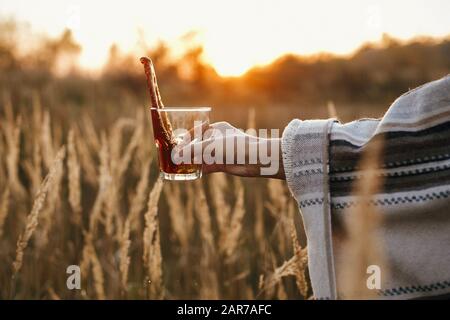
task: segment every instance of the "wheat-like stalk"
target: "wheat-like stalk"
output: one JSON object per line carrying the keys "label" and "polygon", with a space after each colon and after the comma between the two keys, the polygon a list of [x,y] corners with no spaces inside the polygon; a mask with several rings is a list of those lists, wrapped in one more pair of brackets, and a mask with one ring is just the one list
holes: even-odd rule
{"label": "wheat-like stalk", "polygon": [[294,257],[296,258],[296,267],[294,271],[294,275],[296,279],[296,284],[302,296],[306,299],[308,292],[308,284],[306,278],[306,272],[308,260],[307,253],[307,249],[301,247],[297,237],[297,233],[294,222],[292,219],[291,226],[291,236],[294,253]]}
{"label": "wheat-like stalk", "polygon": [[[123,292],[127,293],[128,271],[129,273],[130,258],[128,254],[131,242],[130,239],[130,233],[132,226],[138,222],[139,215],[143,208],[145,200],[145,194],[147,189],[149,170],[150,170],[151,158],[144,164],[144,170],[139,181],[134,199],[128,215],[124,225],[120,240],[120,266],[119,266],[121,277],[121,283]],[[130,164],[133,154],[143,137],[144,126],[138,124],[128,145],[123,156],[120,160],[117,174],[120,180]]]}
{"label": "wheat-like stalk", "polygon": [[226,175],[222,173],[212,174],[210,180],[210,185],[212,201],[216,214],[217,221],[221,239],[218,243],[223,243],[222,239],[225,238],[229,230],[231,213],[231,207],[228,203],[225,198],[227,191],[227,180]]}
{"label": "wheat-like stalk", "polygon": [[[112,179],[109,185],[109,189],[106,195],[107,199],[105,202],[106,206],[105,224],[106,232],[110,237],[113,233],[114,224],[117,227],[117,233],[120,237],[122,225],[121,220],[121,208],[120,203],[122,199],[122,194],[121,190],[123,182],[124,174],[127,170],[134,152],[141,138],[142,128],[140,127],[136,127],[134,121],[130,119],[119,119],[114,126],[109,138],[109,143],[111,152],[110,161],[110,170]],[[123,131],[128,126],[135,127],[134,133],[123,155],[121,154],[123,141]],[[120,221],[115,224],[114,221]]]}
{"label": "wheat-like stalk", "polygon": [[17,196],[21,197],[25,196],[25,190],[21,183],[19,179],[18,172],[20,149],[21,120],[21,117],[19,116],[16,121],[12,120],[4,123],[4,132],[6,140],[8,151],[6,158],[8,177],[11,188]]}
{"label": "wheat-like stalk", "polygon": [[269,200],[271,201],[266,201],[265,206],[276,220],[283,218],[282,213],[287,212],[288,203],[288,199],[285,190],[284,186],[280,180],[276,179],[270,179],[268,182]]}
{"label": "wheat-like stalk", "polygon": [[[42,180],[42,160],[41,143],[32,143],[32,159],[23,159],[23,167],[31,180],[32,194],[36,193],[39,187]],[[42,111],[42,107],[40,101],[39,96],[37,92],[33,92],[33,102],[32,127],[30,131],[31,136],[27,138],[32,140],[36,137],[40,137],[41,135],[42,117],[43,119]]]}
{"label": "wheat-like stalk", "polygon": [[103,287],[101,266],[96,256],[95,249],[93,245],[93,239],[96,234],[98,222],[101,218],[105,197],[111,178],[109,168],[109,150],[105,134],[102,134],[102,146],[100,151],[99,186],[98,192],[89,217],[89,228],[87,232],[84,232],[84,244],[81,257],[80,267],[82,274],[86,273],[91,265],[92,265],[96,272],[95,276],[97,280],[95,279],[97,296],[101,297],[104,296]]}
{"label": "wheat-like stalk", "polygon": [[[109,170],[109,151],[106,136],[102,133],[102,146],[100,151],[99,186],[98,192],[89,216],[89,228],[87,232],[84,232],[84,245],[82,252],[80,266],[81,271],[84,275],[88,270],[89,266],[93,264],[91,256],[96,253],[93,244],[93,239],[96,234],[98,222],[101,218],[103,208],[103,204],[110,180],[111,180]],[[98,294],[102,295],[100,280],[100,274],[97,267],[97,274]]]}
{"label": "wheat-like stalk", "polygon": [[294,255],[280,266],[275,268],[273,272],[266,277],[261,274],[259,286],[261,292],[273,289],[277,284],[280,285],[277,294],[279,298],[286,296],[281,282],[282,278],[289,276],[295,276],[297,287],[303,297],[307,297],[308,289],[308,285],[306,279],[307,253],[307,249],[301,247],[298,241],[295,228],[293,221],[290,222],[291,231],[291,237],[294,251]]}
{"label": "wheat-like stalk", "polygon": [[192,184],[188,184],[186,188],[186,197],[185,210],[186,214],[185,216],[186,230],[190,232],[193,228],[195,221],[195,189],[193,185]]}
{"label": "wheat-like stalk", "polygon": [[2,194],[0,208],[0,239],[3,233],[3,228],[9,211],[10,195],[10,191],[9,187],[6,187]]}
{"label": "wheat-like stalk", "polygon": [[73,129],[69,131],[68,138],[68,157],[67,161],[68,175],[69,197],[69,203],[73,212],[73,221],[79,226],[82,222],[82,212],[81,197],[80,174],[80,167],[76,150],[75,138],[75,134]]}
{"label": "wheat-like stalk", "polygon": [[287,195],[285,186],[279,179],[270,179],[267,184],[268,190],[269,200],[265,201],[264,205],[276,222],[274,229],[270,236],[270,241],[274,241],[277,245],[277,250],[283,257],[287,254],[289,249],[286,235],[289,235],[289,229],[290,217],[286,216],[289,211],[289,199]]}
{"label": "wheat-like stalk", "polygon": [[[35,194],[37,191],[39,187],[42,180],[42,176],[40,170],[37,170],[39,169],[35,167],[34,162],[29,159],[26,159],[22,161],[22,166],[25,171],[31,182],[31,194]],[[34,148],[35,151],[38,148]]]}
{"label": "wheat-like stalk", "polygon": [[135,130],[128,145],[127,146],[125,151],[118,164],[117,172],[117,176],[120,182],[122,178],[124,173],[125,173],[129,166],[133,155],[138,146],[140,141],[141,141],[143,132],[143,128],[142,126],[138,126]]}
{"label": "wheat-like stalk", "polygon": [[48,237],[52,227],[56,224],[56,220],[62,218],[58,215],[55,215],[56,212],[60,212],[61,206],[61,187],[62,181],[64,174],[64,168],[62,160],[55,165],[57,165],[56,172],[53,179],[52,190],[48,195],[47,205],[42,209],[40,216],[40,220],[41,228],[37,232],[36,237],[36,241],[37,247],[41,250],[47,246],[49,239]]}
{"label": "wheat-like stalk", "polygon": [[261,253],[265,252],[266,239],[265,224],[264,212],[263,203],[262,197],[260,193],[255,193],[255,198],[254,203],[255,201],[254,217],[255,215],[254,224],[254,236],[257,241],[258,251]]}
{"label": "wheat-like stalk", "polygon": [[115,123],[110,133],[109,137],[109,141],[111,153],[111,163],[112,171],[116,171],[120,161],[122,152],[123,142],[123,131],[128,127],[135,127],[135,122],[133,119],[125,118],[119,118]]}
{"label": "wheat-like stalk", "polygon": [[228,257],[231,256],[236,249],[243,226],[242,224],[245,213],[244,200],[244,188],[239,178],[235,178],[235,188],[236,200],[231,217],[230,226],[226,236],[223,242],[223,249],[225,253]]}
{"label": "wheat-like stalk", "polygon": [[147,191],[149,182],[149,176],[151,164],[152,161],[150,157],[145,164],[144,162],[142,174],[138,183],[136,189],[134,196],[132,200],[130,209],[128,215],[130,222],[130,226],[131,230],[135,230],[139,228],[139,219],[140,215],[144,208],[147,195]]}
{"label": "wheat-like stalk", "polygon": [[89,145],[94,151],[99,150],[101,147],[101,142],[99,138],[95,129],[95,127],[91,118],[88,114],[84,113],[82,117],[82,121],[81,122],[83,126],[83,130],[86,134],[86,141]]}
{"label": "wheat-like stalk", "polygon": [[109,186],[109,189],[107,193],[106,210],[106,218],[105,225],[107,234],[112,235],[113,231],[114,221],[119,221],[115,224],[120,239],[121,230],[122,226],[121,219],[122,214],[120,208],[121,208],[120,203],[122,199],[122,190],[124,175],[128,168],[134,153],[141,139],[142,131],[142,127],[138,126],[134,131],[133,135],[122,157],[120,154],[120,146],[122,138],[122,130],[129,122],[119,122],[117,130],[113,130],[112,136],[109,143],[117,139],[120,141],[115,145],[111,145],[111,156],[110,161],[112,180]]}
{"label": "wheat-like stalk", "polygon": [[50,287],[50,288],[47,289],[48,294],[51,300],[61,300],[60,296],[56,293],[54,289]]}
{"label": "wheat-like stalk", "polygon": [[266,280],[263,276],[260,280],[260,290],[267,290],[276,286],[276,285],[281,283],[281,279],[288,276],[295,276],[297,272],[298,266],[297,258],[295,255],[286,261],[280,266],[276,268],[270,276]]}
{"label": "wheat-like stalk", "polygon": [[379,140],[374,140],[367,147],[362,156],[360,168],[363,173],[362,177],[355,183],[353,194],[357,197],[356,205],[348,210],[345,214],[345,226],[346,236],[342,243],[341,252],[341,256],[338,261],[338,274],[340,286],[339,293],[342,298],[357,299],[365,299],[375,297],[375,292],[367,288],[366,283],[367,275],[366,270],[369,265],[376,264],[383,270],[384,277],[387,273],[381,248],[381,242],[376,233],[382,223],[381,219],[381,215],[377,208],[370,204],[370,200],[380,189],[383,180],[377,171],[380,166],[381,161],[383,141]]}
{"label": "wheat-like stalk", "polygon": [[54,157],[53,141],[51,129],[51,120],[50,115],[48,111],[47,110],[44,114],[42,126],[41,137],[41,146],[43,158],[45,164],[47,168],[50,168],[51,164]]}
{"label": "wheat-like stalk", "polygon": [[3,92],[3,97],[4,113],[6,118],[6,122],[9,123],[15,122],[14,121],[14,116],[13,107],[11,99],[11,93],[5,90]]}
{"label": "wheat-like stalk", "polygon": [[[93,234],[90,232],[85,232],[84,237],[85,242],[82,253],[82,257],[80,265],[81,274],[84,275],[88,275],[89,267],[92,267],[92,273],[94,280],[94,289],[96,293],[97,298],[101,300],[105,299],[104,282],[104,276],[101,264],[96,252],[93,241]],[[83,277],[87,280],[87,276]]]}
{"label": "wheat-like stalk", "polygon": [[83,235],[84,245],[81,253],[80,270],[81,274],[86,275],[88,272],[91,265],[90,254],[91,249],[90,244],[92,237],[92,233],[84,231],[83,230]]}
{"label": "wheat-like stalk", "polygon": [[102,146],[100,152],[99,185],[98,191],[93,207],[91,211],[89,222],[89,228],[90,232],[95,233],[97,224],[101,217],[102,212],[106,194],[109,188],[109,184],[111,183],[110,164],[109,160],[110,156],[109,150],[105,134],[102,134]]}
{"label": "wheat-like stalk", "polygon": [[16,255],[15,259],[13,263],[13,278],[15,277],[22,267],[24,251],[28,245],[28,243],[34,232],[38,224],[39,214],[44,204],[48,192],[52,186],[54,178],[55,178],[61,168],[61,164],[65,156],[65,147],[63,146],[58,152],[56,157],[53,163],[50,167],[50,171],[44,179],[39,190],[38,191],[34,201],[32,209],[30,213],[27,217],[25,229],[19,238],[17,242]]}
{"label": "wheat-like stalk", "polygon": [[[0,181],[6,181],[7,179],[6,170],[5,172],[4,163],[4,159],[2,158],[0,158]],[[0,154],[7,154],[7,150],[4,142],[2,129],[0,127]],[[2,125],[2,123],[0,120],[0,125]]]}
{"label": "wheat-like stalk", "polygon": [[158,179],[152,189],[150,193],[146,212],[144,216],[145,218],[145,228],[143,238],[143,260],[146,268],[148,279],[148,297],[152,299],[160,299],[164,297],[164,290],[162,280],[162,261],[160,243],[158,219],[157,213],[158,211],[158,203],[162,189],[163,183],[161,179]]}
{"label": "wheat-like stalk", "polygon": [[183,248],[183,250],[186,250],[188,246],[189,236],[189,230],[186,230],[186,213],[184,210],[184,205],[181,198],[181,191],[179,186],[175,185],[167,184],[164,189],[165,196],[169,207],[169,215],[173,231],[176,237]]}
{"label": "wheat-like stalk", "polygon": [[195,203],[197,219],[199,224],[200,229],[200,233],[205,245],[208,249],[208,251],[215,249],[214,238],[212,228],[212,224],[210,215],[209,208],[203,186],[200,181],[196,181],[196,192],[195,196],[196,204]]}
{"label": "wheat-like stalk", "polygon": [[275,285],[279,283],[283,277],[290,276],[295,276],[295,271],[297,267],[297,257],[293,255],[289,260],[284,262],[281,266],[277,267],[270,276],[266,277],[262,276],[260,279],[260,290],[267,290],[271,288],[275,287]]}
{"label": "wheat-like stalk", "polygon": [[[95,162],[90,151],[88,146],[85,140],[82,136],[78,127],[75,127],[76,129],[78,139],[76,139],[76,145],[78,152],[80,162],[81,166],[85,173],[84,179],[92,185],[96,186],[98,182],[98,174],[96,168]],[[95,151],[102,149],[100,148]]]}
{"label": "wheat-like stalk", "polygon": [[125,222],[121,236],[120,242],[119,257],[120,262],[119,266],[122,291],[127,292],[128,275],[130,262],[130,258],[128,254],[131,242],[130,239],[130,217],[128,217]]}
{"label": "wheat-like stalk", "polygon": [[195,182],[196,187],[195,198],[195,211],[200,230],[200,234],[202,239],[202,255],[200,263],[202,272],[200,279],[201,284],[200,291],[200,298],[205,299],[219,299],[219,288],[218,277],[215,269],[216,267],[215,262],[216,258],[215,253],[215,246],[211,220],[209,208],[203,186],[200,180]]}
{"label": "wheat-like stalk", "polygon": [[90,245],[89,255],[92,267],[92,271],[94,280],[94,286],[96,293],[98,299],[103,300],[105,299],[104,282],[104,276],[101,264],[97,255],[94,247],[92,242],[91,240]]}
{"label": "wheat-like stalk", "polygon": [[93,273],[94,282],[94,286],[96,291],[97,297],[100,300],[104,300],[106,296],[105,297],[104,284],[104,277],[101,265],[96,254],[93,254],[91,257]]}

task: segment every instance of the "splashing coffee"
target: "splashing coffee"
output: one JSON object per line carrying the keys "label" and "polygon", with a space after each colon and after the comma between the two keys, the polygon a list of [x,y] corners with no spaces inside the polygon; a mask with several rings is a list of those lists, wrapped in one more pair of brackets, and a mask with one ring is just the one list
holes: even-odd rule
{"label": "splashing coffee", "polygon": [[174,164],[171,157],[172,150],[177,144],[177,140],[173,133],[172,125],[167,114],[164,110],[164,107],[159,90],[154,66],[150,58],[144,57],[139,59],[143,65],[147,81],[147,88],[150,94],[151,106],[151,114],[154,136],[159,154],[159,161],[160,171],[166,174],[190,174],[199,170],[199,164]]}

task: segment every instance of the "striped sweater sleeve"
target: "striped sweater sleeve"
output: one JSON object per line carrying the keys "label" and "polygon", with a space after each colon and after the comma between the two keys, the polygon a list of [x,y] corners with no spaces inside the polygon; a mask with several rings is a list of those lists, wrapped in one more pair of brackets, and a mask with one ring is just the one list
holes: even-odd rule
{"label": "striped sweater sleeve", "polygon": [[[365,176],[358,166],[361,155],[371,142],[379,137],[384,140],[382,162],[376,173],[383,178],[382,188],[373,198],[371,203],[384,218],[380,232],[389,277],[382,277],[382,287],[376,294],[383,299],[410,298],[441,295],[450,292],[450,215],[448,209],[450,202],[450,77],[448,76],[410,91],[397,99],[382,119],[364,119],[345,124],[332,120],[293,120],[284,131],[282,141],[283,158],[288,186],[298,203],[303,218],[308,241],[309,269],[315,298],[338,298],[336,283],[337,267],[341,252],[334,242],[347,211],[358,201],[352,193],[353,183]],[[339,264],[339,268],[345,268],[345,264]]]}

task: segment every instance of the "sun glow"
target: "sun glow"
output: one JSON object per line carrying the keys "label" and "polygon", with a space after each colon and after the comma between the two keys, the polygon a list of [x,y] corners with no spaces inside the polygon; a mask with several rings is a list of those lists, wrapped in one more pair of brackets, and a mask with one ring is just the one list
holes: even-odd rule
{"label": "sun glow", "polygon": [[247,48],[243,50],[232,50],[228,51],[223,49],[220,45],[215,45],[214,42],[205,44],[205,58],[207,62],[213,66],[217,73],[223,76],[239,76],[243,74],[251,68],[259,65],[263,65],[271,62],[277,55],[277,53],[273,52],[268,47],[265,51],[265,55],[258,51],[265,49],[259,48],[248,48],[244,47],[245,43],[240,44],[236,42],[232,45],[237,48]]}
{"label": "sun glow", "polygon": [[221,57],[217,57],[216,59],[212,59],[210,63],[214,68],[219,75],[224,76],[230,76],[234,77],[243,75],[247,71],[252,67],[256,65],[256,63],[248,62],[243,60],[239,61],[231,61],[226,58],[221,59]]}
{"label": "sun glow", "polygon": [[30,23],[33,28],[53,36],[60,33],[67,27],[73,30],[76,40],[84,47],[79,60],[82,66],[89,69],[98,69],[106,62],[110,45],[115,42],[123,51],[136,52],[137,57],[141,56],[139,44],[143,36],[146,43],[153,45],[161,39],[173,47],[179,46],[182,36],[192,30],[199,30],[199,44],[204,47],[204,57],[221,75],[238,76],[253,66],[267,63],[286,53],[311,54],[324,51],[341,54],[349,53],[366,41],[379,40],[384,32],[403,39],[419,35],[444,36],[450,34],[450,20],[447,16],[450,11],[450,1],[430,0],[412,0],[408,2],[408,14],[404,13],[404,3],[385,0],[370,1],[348,0],[337,1],[315,0],[251,0],[245,1],[235,0],[221,1],[195,0],[187,1],[165,0],[152,0],[148,1],[130,0],[125,3],[102,0],[97,1],[81,0],[77,2],[42,0],[39,6],[31,6],[25,1],[3,1],[0,5],[0,12]]}

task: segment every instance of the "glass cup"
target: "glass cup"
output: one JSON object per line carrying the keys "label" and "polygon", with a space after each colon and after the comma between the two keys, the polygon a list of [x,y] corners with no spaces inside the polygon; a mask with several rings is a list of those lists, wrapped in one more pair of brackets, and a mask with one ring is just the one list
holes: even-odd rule
{"label": "glass cup", "polygon": [[210,107],[174,107],[154,108],[150,108],[155,143],[158,150],[160,177],[166,180],[194,180],[202,177],[202,164],[194,161],[190,157],[188,161],[181,161],[173,157],[174,152],[182,148],[184,144],[191,142],[200,142],[203,136],[197,137],[192,133],[197,132],[194,128],[203,127],[209,123],[209,117]]}

